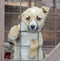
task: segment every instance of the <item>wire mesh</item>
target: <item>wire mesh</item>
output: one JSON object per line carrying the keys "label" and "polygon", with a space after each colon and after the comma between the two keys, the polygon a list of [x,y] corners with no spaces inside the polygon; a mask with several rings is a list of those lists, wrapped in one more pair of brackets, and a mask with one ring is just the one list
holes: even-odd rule
{"label": "wire mesh", "polygon": [[[60,40],[59,37],[60,36],[60,29],[59,29],[59,26],[57,21],[57,16],[59,16],[60,17],[60,11],[59,10],[60,8],[57,10],[57,8],[56,7],[59,7],[57,6],[57,2],[58,0],[57,1],[53,0],[54,7],[53,8],[52,7],[48,15],[48,17],[47,17],[48,19],[47,18],[45,22],[44,28],[42,32],[43,35],[44,43],[43,47],[42,46],[43,50],[45,50],[46,51],[46,53],[48,52],[48,53],[50,53],[50,51],[60,42],[59,40]],[[7,21],[10,20],[8,18],[10,18],[10,15],[11,17],[15,18],[15,17],[13,17],[14,15],[16,15],[18,16],[21,15],[22,12],[24,12],[24,10],[26,10],[28,8],[32,6],[37,6],[37,7],[40,7],[41,2],[42,3],[42,0],[7,0],[5,2],[7,2],[5,7],[5,16],[7,16],[5,21],[5,24],[7,24]],[[20,37],[19,37],[19,40],[20,40],[20,45],[15,45],[15,46],[19,46],[21,51],[20,51],[20,58],[21,60],[20,61],[25,61],[21,59],[23,57],[21,56],[22,54],[21,52],[22,52],[22,50],[26,49],[26,51],[29,49],[30,46],[27,45],[21,45],[22,41],[21,41],[21,38],[22,38],[21,33],[25,32],[25,33],[28,32],[28,33],[32,33],[28,31],[20,31],[20,35],[19,35]],[[19,7],[17,7],[15,4],[17,3],[14,4],[15,6],[13,6],[11,5],[10,8],[8,7],[7,3],[9,3],[9,2],[19,2]],[[8,35],[9,30],[12,26],[10,25],[10,28],[8,28],[7,31],[5,27],[5,34],[7,33],[7,35],[5,35],[7,39],[7,35]],[[37,58],[34,61],[36,60],[37,61],[38,60],[39,61],[39,50],[38,49]],[[16,23],[14,24],[14,21],[13,21],[14,19],[13,18],[11,23],[12,25],[15,25]],[[27,4],[25,7],[23,7],[24,6],[22,3],[25,2]],[[38,33],[38,36],[37,38],[39,42],[39,32],[37,32]],[[19,23],[19,21],[21,21],[21,17],[17,23]],[[13,61],[13,55],[12,58],[11,57],[12,61]],[[5,59],[5,61],[9,61],[9,60]],[[7,10],[7,9],[11,9],[11,10]],[[50,51],[48,51],[49,49],[51,49]],[[27,59],[24,60],[28,61]],[[30,60],[30,61],[33,61],[33,60]],[[12,14],[13,16],[11,16]],[[46,51],[46,49],[48,50]],[[49,18],[50,15],[50,18]],[[33,3],[33,2],[35,2]],[[28,6],[26,7],[26,6]],[[6,9],[6,8],[8,8]],[[9,17],[8,16],[9,15]],[[7,25],[6,26],[7,27]],[[6,39],[6,40],[8,40]],[[27,3],[26,2],[27,2]],[[16,7],[15,6],[16,6]],[[12,8],[11,7],[12,7]],[[52,17],[53,17],[53,18]],[[16,18],[17,19],[17,18]],[[52,19],[51,19],[52,18]],[[8,19],[8,20],[7,20]],[[13,22],[13,23],[12,22]],[[21,25],[20,25],[21,26]],[[8,26],[9,27],[9,26]],[[58,26],[58,27],[57,26]],[[21,28],[21,27],[20,27]],[[12,51],[11,51],[12,52]],[[11,60],[10,61],[11,61]],[[17,61],[18,61],[18,60]]]}

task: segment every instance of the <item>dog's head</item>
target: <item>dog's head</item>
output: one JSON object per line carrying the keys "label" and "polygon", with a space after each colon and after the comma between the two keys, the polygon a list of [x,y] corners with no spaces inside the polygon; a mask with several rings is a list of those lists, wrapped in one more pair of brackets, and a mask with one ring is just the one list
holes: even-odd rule
{"label": "dog's head", "polygon": [[37,31],[37,30],[41,30],[44,24],[45,19],[49,11],[49,8],[45,6],[40,7],[42,8],[35,7],[29,8],[25,11],[22,13],[21,17],[22,23],[23,21],[28,30]]}

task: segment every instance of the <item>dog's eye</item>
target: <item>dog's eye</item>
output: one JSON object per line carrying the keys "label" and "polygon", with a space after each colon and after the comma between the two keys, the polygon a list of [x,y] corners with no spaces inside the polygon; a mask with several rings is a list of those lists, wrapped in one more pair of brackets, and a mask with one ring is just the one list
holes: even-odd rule
{"label": "dog's eye", "polygon": [[36,17],[37,20],[41,20],[41,17],[39,16]]}
{"label": "dog's eye", "polygon": [[29,16],[25,18],[27,19],[25,20],[30,20],[30,16]]}

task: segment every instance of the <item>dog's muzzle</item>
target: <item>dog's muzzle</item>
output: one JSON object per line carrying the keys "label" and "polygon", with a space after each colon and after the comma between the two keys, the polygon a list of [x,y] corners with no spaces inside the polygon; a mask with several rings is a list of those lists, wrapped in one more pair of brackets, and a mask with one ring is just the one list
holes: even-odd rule
{"label": "dog's muzzle", "polygon": [[33,31],[37,30],[37,24],[33,19],[32,23],[31,21],[28,27],[28,29]]}

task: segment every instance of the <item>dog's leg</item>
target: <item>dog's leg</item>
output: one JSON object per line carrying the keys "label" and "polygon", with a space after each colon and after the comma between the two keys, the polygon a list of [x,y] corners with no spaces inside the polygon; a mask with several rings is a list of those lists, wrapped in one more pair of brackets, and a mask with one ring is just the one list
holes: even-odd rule
{"label": "dog's leg", "polygon": [[19,34],[20,26],[18,25],[13,26],[10,30],[10,31],[8,35],[8,40],[11,45],[14,45],[13,50],[14,48],[14,60],[19,60],[20,58],[20,46],[15,46],[17,44],[18,45],[18,44],[17,42],[16,44],[17,40]]}
{"label": "dog's leg", "polygon": [[[16,40],[18,38],[19,30],[20,30],[20,27],[18,25],[16,25],[11,28],[8,35],[8,41],[11,41],[12,42],[13,40]],[[12,40],[12,41],[11,40]]]}
{"label": "dog's leg", "polygon": [[[30,46],[29,53],[29,57],[34,58],[37,54],[38,51],[37,50],[39,50],[39,60],[43,60],[43,56],[44,58],[42,49],[43,41],[42,35],[43,34],[39,33],[39,41],[37,40],[32,40],[32,42]],[[38,49],[38,48],[39,48],[40,49]]]}
{"label": "dog's leg", "polygon": [[42,34],[43,33],[39,32],[39,46],[42,47],[43,43],[43,39]]}
{"label": "dog's leg", "polygon": [[29,57],[34,58],[37,54],[38,42],[38,40],[32,40],[32,42],[30,46],[29,53]]}
{"label": "dog's leg", "polygon": [[43,51],[42,50],[43,40],[41,32],[39,32],[39,47],[40,45],[39,50],[39,60],[43,60],[44,58]]}
{"label": "dog's leg", "polygon": [[37,54],[37,49],[34,49],[30,48],[29,55],[29,57],[34,58]]}

